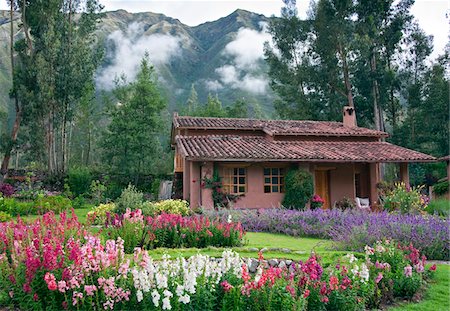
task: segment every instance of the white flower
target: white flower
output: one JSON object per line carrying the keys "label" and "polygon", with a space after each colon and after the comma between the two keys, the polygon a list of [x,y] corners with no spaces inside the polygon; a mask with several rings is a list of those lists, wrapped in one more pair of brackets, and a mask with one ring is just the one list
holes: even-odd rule
{"label": "white flower", "polygon": [[351,268],[351,273],[354,275],[359,275],[359,268],[356,264],[352,270]]}
{"label": "white flower", "polygon": [[187,294],[183,296],[180,296],[179,301],[180,302],[185,303],[183,304],[188,304],[190,301],[190,296]]}
{"label": "white flower", "polygon": [[366,264],[363,263],[361,266],[361,269],[360,276],[363,280],[367,282],[369,279],[369,271],[366,265]]}
{"label": "white flower", "polygon": [[160,295],[157,290],[153,290],[151,294],[152,296],[152,301],[156,308],[157,307],[159,306]]}
{"label": "white flower", "polygon": [[231,214],[229,215],[228,216],[227,222],[230,223],[232,222],[232,218]]}
{"label": "white flower", "polygon": [[136,294],[137,298],[137,301],[140,302],[143,300],[143,292],[140,290],[138,290]]}
{"label": "white flower", "polygon": [[380,253],[384,252],[387,250],[381,245],[377,245],[376,247],[376,251]]}
{"label": "white flower", "polygon": [[163,295],[165,296],[162,301],[163,304],[162,309],[165,310],[171,310],[172,308],[170,302],[170,298],[174,296],[173,295],[170,291],[166,290],[164,290]]}
{"label": "white flower", "polygon": [[183,295],[184,290],[184,286],[182,285],[177,285],[176,292],[177,296],[180,297]]}
{"label": "white flower", "polygon": [[374,249],[371,247],[366,245],[365,248],[364,248],[367,255],[373,255],[374,253]]}
{"label": "white flower", "polygon": [[355,254],[350,253],[348,254],[344,257],[349,258],[349,262],[352,263],[358,260],[354,255]]}

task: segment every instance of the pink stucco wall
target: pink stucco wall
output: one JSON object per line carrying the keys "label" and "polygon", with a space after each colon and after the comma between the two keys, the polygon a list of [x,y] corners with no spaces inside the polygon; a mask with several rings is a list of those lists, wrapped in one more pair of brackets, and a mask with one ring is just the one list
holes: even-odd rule
{"label": "pink stucco wall", "polygon": [[329,171],[329,184],[330,206],[333,207],[336,201],[343,199],[344,197],[349,198],[355,198],[354,175],[354,164],[341,164],[335,166],[336,168]]}
{"label": "pink stucco wall", "polygon": [[[345,198],[355,198],[354,173],[359,171],[363,184],[361,191],[368,196],[374,193],[373,187],[378,180],[377,178],[369,175],[371,165],[373,171],[377,165],[361,164],[342,164],[318,163],[299,163],[298,166],[302,169],[308,170],[312,173],[317,169],[327,169],[329,173],[329,193],[331,207],[335,202]],[[281,163],[277,164],[271,163],[237,163],[237,165],[245,165],[247,172],[247,193],[234,204],[233,208],[272,208],[280,207],[284,196],[284,193],[264,193],[264,175],[263,171],[264,167],[272,166],[288,168],[292,164]],[[206,177],[211,178],[214,170],[214,162],[201,162],[185,161],[183,197],[191,202],[191,207],[196,207],[213,208],[212,195],[212,191],[201,187],[202,179]],[[221,172],[221,164],[218,163],[219,172]]]}

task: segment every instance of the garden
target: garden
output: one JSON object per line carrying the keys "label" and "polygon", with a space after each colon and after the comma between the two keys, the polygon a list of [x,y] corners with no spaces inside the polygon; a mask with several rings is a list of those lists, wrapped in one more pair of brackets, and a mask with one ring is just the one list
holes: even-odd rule
{"label": "garden", "polygon": [[313,310],[355,310],[378,309],[407,310],[432,310],[437,305],[449,307],[448,296],[450,247],[448,214],[429,209],[431,204],[420,188],[410,188],[400,183],[383,189],[383,211],[373,213],[356,210],[348,201],[331,210],[321,210],[321,197],[312,195],[309,209],[220,210],[191,210],[187,202],[182,200],[154,200],[131,185],[125,188],[117,198],[109,199],[107,185],[95,179],[81,189],[68,179],[63,192],[47,191],[31,179],[19,184],[0,184],[0,307],[18,310]]}

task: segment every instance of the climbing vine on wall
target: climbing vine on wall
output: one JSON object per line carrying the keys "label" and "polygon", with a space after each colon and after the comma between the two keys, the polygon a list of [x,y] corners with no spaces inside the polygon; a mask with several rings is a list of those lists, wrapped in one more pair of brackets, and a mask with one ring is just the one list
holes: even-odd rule
{"label": "climbing vine on wall", "polygon": [[217,168],[215,165],[212,178],[206,178],[206,177],[202,179],[202,188],[208,189],[212,189],[212,197],[215,209],[224,208],[229,208],[231,204],[236,202],[242,195],[230,194],[225,192],[223,188],[222,178],[220,176]]}

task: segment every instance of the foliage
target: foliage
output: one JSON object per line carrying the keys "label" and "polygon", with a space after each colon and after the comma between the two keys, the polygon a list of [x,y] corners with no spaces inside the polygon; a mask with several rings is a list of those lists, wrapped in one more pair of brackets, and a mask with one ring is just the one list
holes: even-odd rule
{"label": "foliage", "polygon": [[344,211],[345,210],[351,210],[355,208],[355,201],[349,198],[345,197],[344,198],[336,202],[334,208],[336,208]]}
{"label": "foliage", "polygon": [[449,181],[447,180],[438,183],[433,186],[433,193],[440,196],[441,195],[443,195],[449,192]]}
{"label": "foliage", "polygon": [[109,101],[109,114],[111,121],[102,139],[103,159],[111,173],[124,175],[134,180],[134,184],[138,184],[141,175],[159,171],[157,165],[162,153],[159,136],[162,132],[162,121],[161,113],[166,106],[166,102],[162,98],[158,89],[157,77],[154,68],[150,65],[148,53],[142,60],[135,82],[127,82],[125,77],[116,81],[116,87],[113,92],[114,98]]}
{"label": "foliage", "polygon": [[12,217],[9,213],[2,211],[0,211],[0,223],[2,222],[6,222],[11,220],[12,218]]}
{"label": "foliage", "polygon": [[101,181],[97,180],[93,180],[90,186],[90,196],[94,204],[99,204],[105,201],[105,194],[107,190],[107,188]]}
{"label": "foliage", "polygon": [[322,208],[322,207],[325,202],[325,200],[318,195],[316,193],[311,199],[310,206],[311,210],[319,209]]}
{"label": "foliage", "polygon": [[83,195],[88,194],[91,184],[93,178],[90,169],[86,167],[74,167],[69,170],[67,176],[67,183],[71,192],[75,197]]}
{"label": "foliage", "polygon": [[431,200],[426,209],[427,213],[431,215],[438,215],[442,217],[447,217],[447,219],[450,215],[450,201],[446,199],[433,199],[435,200]]}
{"label": "foliage", "polygon": [[402,182],[403,183],[396,183],[392,190],[387,191],[386,195],[381,199],[383,203],[385,209],[391,212],[395,211],[399,211],[402,213],[414,213],[423,212],[426,208],[429,202],[429,198],[425,195],[421,193],[423,189],[423,186],[417,187],[410,187],[406,185]]}
{"label": "foliage", "polygon": [[304,170],[296,169],[292,169],[287,172],[285,179],[285,195],[283,199],[282,205],[287,208],[294,209],[303,210],[306,204],[313,194],[313,179],[312,175],[308,172]]}
{"label": "foliage", "polygon": [[202,179],[201,188],[212,189],[212,196],[214,207],[215,209],[224,208],[229,208],[231,204],[236,202],[242,195],[231,194],[224,191],[223,189],[222,178],[220,177],[218,169],[214,166],[213,175],[211,179],[206,177]]}
{"label": "foliage", "polygon": [[102,49],[98,48],[93,38],[100,16],[99,11],[103,8],[96,0],[72,1],[52,1],[43,2],[35,1],[18,2],[21,16],[21,31],[26,34],[18,39],[15,45],[16,59],[17,66],[14,71],[14,82],[11,92],[17,99],[16,112],[21,113],[20,126],[25,127],[21,133],[28,145],[26,151],[33,159],[46,164],[48,173],[61,175],[66,172],[68,165],[68,143],[69,132],[80,101],[87,88],[92,88],[94,83],[94,73],[102,56]]}
{"label": "foliage", "polygon": [[113,213],[116,207],[114,203],[109,203],[105,204],[101,204],[94,208],[90,211],[87,214],[87,218],[90,224],[101,225],[105,224],[105,222],[109,213]]}
{"label": "foliage", "polygon": [[267,266],[260,252],[256,274],[249,274],[249,263],[232,250],[225,250],[218,259],[199,254],[186,259],[180,258],[173,260],[167,254],[159,261],[154,261],[146,250],[135,248],[133,256],[125,256],[123,239],[102,241],[84,230],[73,214],[69,218],[64,212],[58,220],[52,212],[27,225],[20,221],[0,224],[0,291],[8,294],[1,296],[3,304],[26,310],[53,309],[86,310],[107,308],[112,310],[135,309],[155,310],[162,309],[184,310],[188,308],[194,310],[301,310],[357,310],[376,307],[384,294],[390,294],[384,290],[385,283],[396,297],[410,297],[417,292],[417,284],[424,285],[437,266],[433,266],[426,272],[424,268],[425,260],[413,246],[397,248],[395,242],[378,242],[372,247],[366,246],[366,256],[361,262],[351,253],[328,267],[321,264],[320,257],[314,253],[304,262],[294,262],[289,266]]}
{"label": "foliage", "polygon": [[142,213],[146,216],[155,216],[163,213],[168,214],[174,214],[184,216],[190,215],[189,203],[184,200],[178,200],[170,199],[168,200],[164,200],[157,202],[153,202],[147,201],[142,204]]}
{"label": "foliage", "polygon": [[151,249],[159,247],[175,248],[186,247],[191,247],[204,248],[208,246],[228,247],[241,245],[244,232],[241,227],[240,223],[235,223],[226,221],[212,220],[202,216],[185,217],[175,214],[167,214],[163,213],[152,217],[144,217],[141,210],[131,211],[127,209],[126,213],[122,215],[108,215],[105,231],[103,231],[106,237],[114,239],[121,237],[124,241],[124,245],[126,253],[132,253],[135,247],[142,247],[145,249]]}
{"label": "foliage", "polygon": [[43,214],[52,211],[57,214],[61,212],[72,208],[72,204],[71,200],[63,196],[39,196],[34,202],[34,214]]}
{"label": "foliage", "polygon": [[15,190],[13,186],[7,183],[1,183],[0,186],[0,195],[4,197],[10,197],[14,194]]}
{"label": "foliage", "polygon": [[118,213],[119,214],[123,214],[128,209],[132,210],[141,208],[141,207],[143,203],[143,197],[144,197],[142,192],[138,191],[136,187],[130,184],[129,184],[127,188],[123,189],[123,190],[119,198],[116,200],[115,205],[116,206],[114,212]]}
{"label": "foliage", "polygon": [[403,245],[408,245],[412,242],[424,254],[430,259],[443,260],[450,260],[450,220],[428,215],[416,215],[390,214],[386,212],[374,213],[368,213],[357,210],[342,211],[337,209],[329,210],[313,210],[299,211],[283,209],[263,209],[258,211],[252,210],[226,211],[219,212],[205,211],[203,212],[210,217],[215,218],[219,216],[223,219],[228,219],[230,214],[235,221],[241,222],[244,229],[250,232],[260,232],[281,233],[293,236],[306,236],[331,239],[336,242],[337,248],[345,250],[362,251],[365,245],[370,245],[379,240],[394,239]]}

